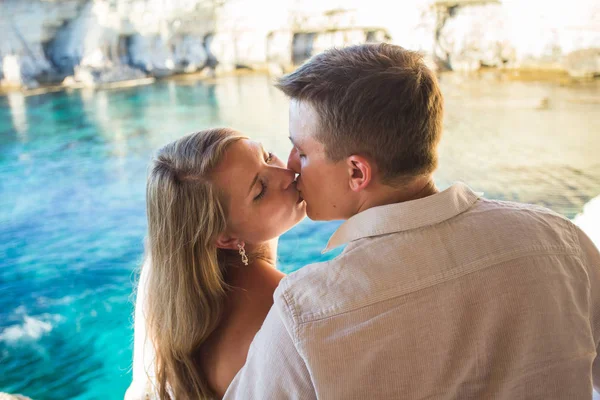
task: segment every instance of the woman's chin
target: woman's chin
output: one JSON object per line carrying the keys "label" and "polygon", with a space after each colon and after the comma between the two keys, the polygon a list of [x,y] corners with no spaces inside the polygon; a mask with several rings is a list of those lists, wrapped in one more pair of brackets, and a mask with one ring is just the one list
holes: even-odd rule
{"label": "woman's chin", "polygon": [[303,206],[302,211],[300,214],[300,218],[299,216],[297,223],[299,223],[304,219],[307,217],[306,208],[306,206]]}
{"label": "woman's chin", "polygon": [[307,215],[307,207],[306,203],[303,199],[296,204],[296,205],[300,215],[301,213],[301,216],[298,221],[298,222],[305,218]]}

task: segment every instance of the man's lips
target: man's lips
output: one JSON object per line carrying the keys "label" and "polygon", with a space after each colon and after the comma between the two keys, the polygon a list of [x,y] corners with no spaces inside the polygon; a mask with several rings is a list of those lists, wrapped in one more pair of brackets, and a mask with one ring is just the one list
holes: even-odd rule
{"label": "man's lips", "polygon": [[302,202],[304,199],[300,190],[298,187],[298,181],[300,177],[300,175],[297,175],[293,183],[295,185],[296,189],[298,192],[298,197],[297,204]]}

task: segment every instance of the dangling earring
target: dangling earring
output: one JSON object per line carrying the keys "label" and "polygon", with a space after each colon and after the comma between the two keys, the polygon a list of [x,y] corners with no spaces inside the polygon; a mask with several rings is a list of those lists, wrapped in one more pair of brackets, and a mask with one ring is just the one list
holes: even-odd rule
{"label": "dangling earring", "polygon": [[242,261],[245,266],[249,265],[248,264],[248,258],[245,251],[244,244],[238,244],[239,253],[241,256]]}

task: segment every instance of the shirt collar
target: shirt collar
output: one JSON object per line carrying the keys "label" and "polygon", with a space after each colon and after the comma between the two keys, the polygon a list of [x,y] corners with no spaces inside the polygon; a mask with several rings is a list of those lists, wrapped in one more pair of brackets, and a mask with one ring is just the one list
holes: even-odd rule
{"label": "shirt collar", "polygon": [[446,190],[427,197],[415,200],[374,207],[361,212],[353,216],[343,223],[334,233],[322,253],[327,252],[341,245],[363,238],[381,235],[413,229],[436,224],[449,219],[465,211],[473,205],[483,194],[474,192],[464,183],[459,182],[454,184]]}

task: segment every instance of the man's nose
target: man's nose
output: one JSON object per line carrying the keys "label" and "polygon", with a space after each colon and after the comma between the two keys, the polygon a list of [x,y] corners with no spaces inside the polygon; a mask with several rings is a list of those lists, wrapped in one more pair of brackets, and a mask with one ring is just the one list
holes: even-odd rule
{"label": "man's nose", "polygon": [[296,173],[290,169],[285,169],[283,181],[283,187],[285,190],[289,189],[296,179]]}
{"label": "man's nose", "polygon": [[290,153],[288,159],[287,168],[295,172],[296,173],[300,173],[300,164],[297,149],[293,148]]}
{"label": "man's nose", "polygon": [[290,169],[282,167],[273,166],[271,170],[271,178],[273,183],[279,182],[279,186],[283,190],[289,189],[296,179],[296,173]]}

